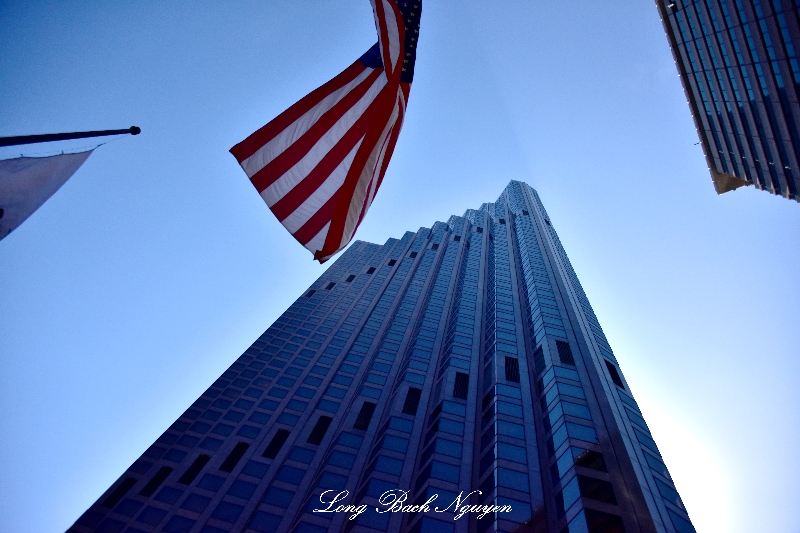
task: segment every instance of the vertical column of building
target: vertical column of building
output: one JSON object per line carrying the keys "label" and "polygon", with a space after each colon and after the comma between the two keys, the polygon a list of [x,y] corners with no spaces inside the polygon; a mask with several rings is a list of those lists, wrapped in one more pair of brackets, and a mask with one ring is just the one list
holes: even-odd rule
{"label": "vertical column of building", "polygon": [[[731,43],[737,44],[733,33],[734,41],[730,40],[728,34],[725,30],[727,17],[723,19],[721,14],[713,3],[707,3],[708,14],[714,28],[714,33],[706,36],[706,41],[709,46],[717,45],[725,68],[716,70],[717,78],[722,86],[729,84],[735,99],[736,113],[733,119],[736,125],[734,132],[740,145],[744,146],[744,150],[740,151],[744,166],[745,174],[740,176],[756,184],[757,188],[767,188],[767,181],[761,165],[757,163],[765,157],[760,154],[761,148],[756,141],[758,133],[750,102],[745,96],[753,93],[745,70],[740,72],[737,68],[737,55],[742,54],[736,45],[736,56]],[[747,86],[742,75],[747,77]]]}
{"label": "vertical column of building", "polygon": [[[535,410],[542,415],[538,424],[541,468],[551,467],[551,486],[545,486],[545,492],[551,499],[545,503],[556,512],[550,518],[551,529],[559,531],[566,525],[570,531],[584,527],[591,531],[600,524],[610,528],[623,527],[614,491],[609,480],[591,406],[592,398],[578,372],[561,299],[555,282],[548,267],[549,260],[539,237],[521,184],[514,182],[507,189],[513,212],[515,241],[525,309],[532,354],[529,369],[535,380],[542,376],[532,393],[539,404]],[[561,472],[557,470],[558,460],[573,467],[577,462],[580,468]]]}
{"label": "vertical column of building", "polygon": [[515,294],[509,242],[511,238],[503,194],[496,204],[487,207],[492,219],[489,236],[485,298],[484,342],[482,352],[479,393],[475,401],[481,421],[475,425],[476,443],[472,485],[482,492],[477,500],[482,504],[511,507],[511,512],[489,514],[477,521],[476,528],[479,533],[490,531],[519,531],[548,532],[544,506],[531,399],[531,393],[518,299]]}
{"label": "vertical column of building", "polygon": [[[352,501],[369,506],[366,511],[353,520],[344,515],[333,516],[330,530],[387,531],[398,530],[403,517],[399,514],[374,512],[382,494],[389,490],[397,490],[402,487],[400,478],[404,468],[413,467],[414,454],[409,454],[410,436],[421,393],[420,383],[424,376],[407,372],[408,358],[398,358],[397,354],[407,351],[414,341],[413,319],[419,316],[418,308],[424,307],[425,292],[435,274],[439,243],[448,228],[443,223],[436,223],[431,234],[430,245],[426,242],[423,250],[412,251],[413,256],[421,255],[417,269],[406,287],[402,298],[390,321],[380,349],[374,356],[372,377],[380,377],[381,385],[395,384],[390,388],[384,385],[383,394],[369,410],[380,414],[377,418],[380,422],[366,427],[363,419],[357,419],[353,427],[366,430],[364,447],[361,454],[357,457],[347,487],[355,489]],[[388,368],[382,369],[380,374],[375,373],[375,367],[388,365]]]}
{"label": "vertical column of building", "polygon": [[[454,236],[454,242],[460,242],[462,235],[464,249],[444,334],[442,346],[437,362],[433,394],[426,414],[425,429],[412,487],[415,495],[437,493],[439,508],[447,508],[460,492],[471,483],[475,416],[474,404],[476,395],[481,327],[482,292],[479,288],[483,271],[485,214],[469,211],[464,216],[481,225],[467,224],[463,234]],[[469,524],[468,520],[453,521],[453,515],[447,513],[434,516],[410,516],[410,531],[467,531]]]}
{"label": "vertical column of building", "polygon": [[355,390],[352,384],[360,379],[364,372],[364,361],[378,332],[373,328],[385,314],[385,308],[397,297],[392,283],[402,282],[409,265],[398,264],[414,237],[414,233],[407,233],[400,241],[390,240],[383,248],[380,263],[367,269],[366,273],[372,276],[372,281],[350,308],[345,319],[337,324],[335,338],[340,346],[331,347],[329,364],[315,364],[304,377],[303,388],[309,391],[304,393],[315,407],[301,419],[299,431],[289,433],[274,431],[264,453],[275,461],[258,489],[264,496],[253,498],[246,517],[237,529],[244,530],[246,525],[252,531],[286,531],[301,511],[302,499],[294,496],[308,491],[311,486],[324,485],[339,486],[345,477],[320,470],[324,455],[318,451],[329,446],[332,432],[348,417]]}
{"label": "vertical column of building", "polygon": [[[366,356],[365,371],[360,377],[353,389],[360,392],[351,399],[349,406],[350,415],[339,426],[324,455],[323,463],[318,469],[319,482],[305,494],[303,513],[297,520],[297,531],[318,526],[333,531],[340,531],[348,515],[342,514],[314,513],[314,509],[325,508],[319,497],[326,490],[332,491],[322,500],[329,501],[344,488],[348,488],[348,504],[354,501],[349,491],[358,483],[359,477],[365,466],[365,457],[375,434],[374,414],[384,408],[388,398],[385,389],[386,382],[396,373],[398,351],[405,332],[409,327],[411,311],[415,306],[420,294],[416,284],[425,278],[432,262],[432,257],[424,254],[418,259],[421,250],[426,247],[430,231],[423,228],[419,232],[402,260],[394,277],[384,293],[386,304],[390,302],[389,297],[395,298],[396,305],[377,304],[364,327],[378,331],[377,341]],[[359,517],[358,524],[385,530],[384,519],[389,519],[384,515],[377,515],[371,510]],[[370,466],[373,470],[390,471],[397,467],[396,457],[387,457]],[[340,486],[322,482],[326,476],[330,479],[340,479]],[[349,528],[354,527],[358,522],[351,520],[345,525]],[[401,441],[388,444],[400,448]]]}
{"label": "vertical column of building", "polygon": [[[607,455],[603,461],[613,483],[625,488],[618,503],[628,518],[648,514],[650,519],[642,518],[639,525],[644,531],[651,520],[667,531],[689,532],[694,531],[684,507],[637,405],[628,388],[613,352],[537,193],[526,185],[523,188],[538,219],[544,244],[550,251],[555,267],[554,272],[563,284],[561,293],[569,315],[570,329],[577,343],[577,350],[573,358],[576,362],[576,372],[581,372],[589,384],[584,387],[589,407],[600,411],[603,423],[599,424],[601,451]],[[579,475],[584,468],[577,459],[573,461],[564,453],[552,467],[553,479],[567,480],[571,476],[572,462]],[[549,370],[541,381],[542,390],[546,389],[554,377]],[[577,491],[585,496],[584,488],[579,486]],[[555,367],[555,377],[562,371]]]}
{"label": "vertical column of building", "polygon": [[[401,407],[399,402],[394,402],[392,409],[385,412],[378,438],[400,438],[409,440],[406,459],[397,484],[393,487],[375,475],[361,491],[374,502],[386,490],[397,489],[409,491],[408,498],[418,505],[429,499],[436,489],[427,485],[414,491],[416,459],[419,453],[422,435],[426,428],[425,416],[431,401],[431,395],[436,374],[436,360],[444,339],[445,311],[452,300],[452,290],[457,281],[460,261],[462,254],[461,237],[466,221],[459,217],[452,217],[447,225],[437,222],[434,226],[436,236],[431,245],[431,251],[438,251],[439,263],[428,283],[427,293],[416,315],[416,324],[411,334],[394,387],[398,398],[402,398],[402,391],[407,390]],[[400,530],[400,521],[409,522],[420,517],[412,515],[391,517],[390,530]],[[419,528],[425,527],[431,519],[423,516]],[[437,504],[446,500],[446,496],[440,499]]]}

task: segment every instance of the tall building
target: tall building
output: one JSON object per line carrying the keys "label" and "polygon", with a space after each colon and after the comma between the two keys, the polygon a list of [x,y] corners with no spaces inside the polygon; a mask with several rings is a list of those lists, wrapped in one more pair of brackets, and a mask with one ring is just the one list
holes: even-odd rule
{"label": "tall building", "polygon": [[747,184],[799,202],[800,180],[800,63],[798,57],[800,46],[800,0],[656,0],[661,17],[697,129],[716,191],[719,195]]}
{"label": "tall building", "polygon": [[[657,447],[537,193],[525,183],[511,182],[497,201],[379,245],[357,241],[115,482],[69,531],[203,533],[238,531],[266,533],[380,532],[451,533],[520,532],[687,533],[694,530]],[[404,506],[429,504],[416,512],[376,512],[400,501]]]}

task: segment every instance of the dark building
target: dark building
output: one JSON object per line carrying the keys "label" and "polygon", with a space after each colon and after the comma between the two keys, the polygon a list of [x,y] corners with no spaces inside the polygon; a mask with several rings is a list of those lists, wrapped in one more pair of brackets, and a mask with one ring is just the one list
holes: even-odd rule
{"label": "dark building", "polygon": [[[265,533],[382,532],[449,533],[520,532],[687,533],[694,530],[657,447],[537,193],[524,183],[511,182],[497,201],[379,245],[357,241],[115,482],[69,531],[203,533],[241,531]],[[397,490],[407,490],[405,505],[430,503],[427,512],[375,512],[402,495]],[[463,509],[452,505],[461,495],[461,504],[495,506],[483,519],[479,507],[456,519]],[[349,512],[322,513],[338,493]]]}
{"label": "dark building", "polygon": [[800,0],[656,0],[657,4],[703,148],[716,191],[721,194],[749,184],[799,202],[800,180],[800,65],[798,57],[800,46]]}

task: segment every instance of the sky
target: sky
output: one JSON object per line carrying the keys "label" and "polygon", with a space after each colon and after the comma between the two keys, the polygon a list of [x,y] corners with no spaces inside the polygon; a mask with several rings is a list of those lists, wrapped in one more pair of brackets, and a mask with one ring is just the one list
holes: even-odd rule
{"label": "sky", "polygon": [[[367,0],[196,2],[0,1],[0,136],[141,126],[142,135],[118,137],[98,148],[69,182],[0,246],[0,531],[53,532],[66,530],[182,412],[324,271],[274,218],[227,150],[300,98],[345,68],[377,40]],[[800,204],[749,187],[716,196],[654,2],[553,0],[441,1],[424,4],[415,78],[403,131],[380,191],[356,237],[377,244],[495,199],[511,179],[526,181],[538,191],[654,435],[698,532],[800,531],[800,463],[794,459],[800,435],[800,353],[797,328],[800,315]],[[0,156],[44,155],[96,145],[87,140],[1,149]]]}

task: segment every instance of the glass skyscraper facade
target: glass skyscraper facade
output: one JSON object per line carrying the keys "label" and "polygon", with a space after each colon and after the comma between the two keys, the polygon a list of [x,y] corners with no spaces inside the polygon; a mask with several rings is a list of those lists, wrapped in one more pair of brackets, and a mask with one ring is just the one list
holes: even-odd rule
{"label": "glass skyscraper facade", "polygon": [[800,94],[800,0],[656,0],[660,14],[700,138],[716,191],[720,194],[748,184],[783,197],[800,201],[800,106],[797,99]]}
{"label": "glass skyscraper facade", "polygon": [[[579,533],[694,532],[687,513],[615,357],[535,189],[513,180],[496,201],[380,245],[356,241],[77,521],[69,532],[268,533],[379,532],[452,533],[519,532]],[[413,512],[376,512],[394,500],[423,507]],[[346,512],[321,512],[341,506],[352,505]]]}

